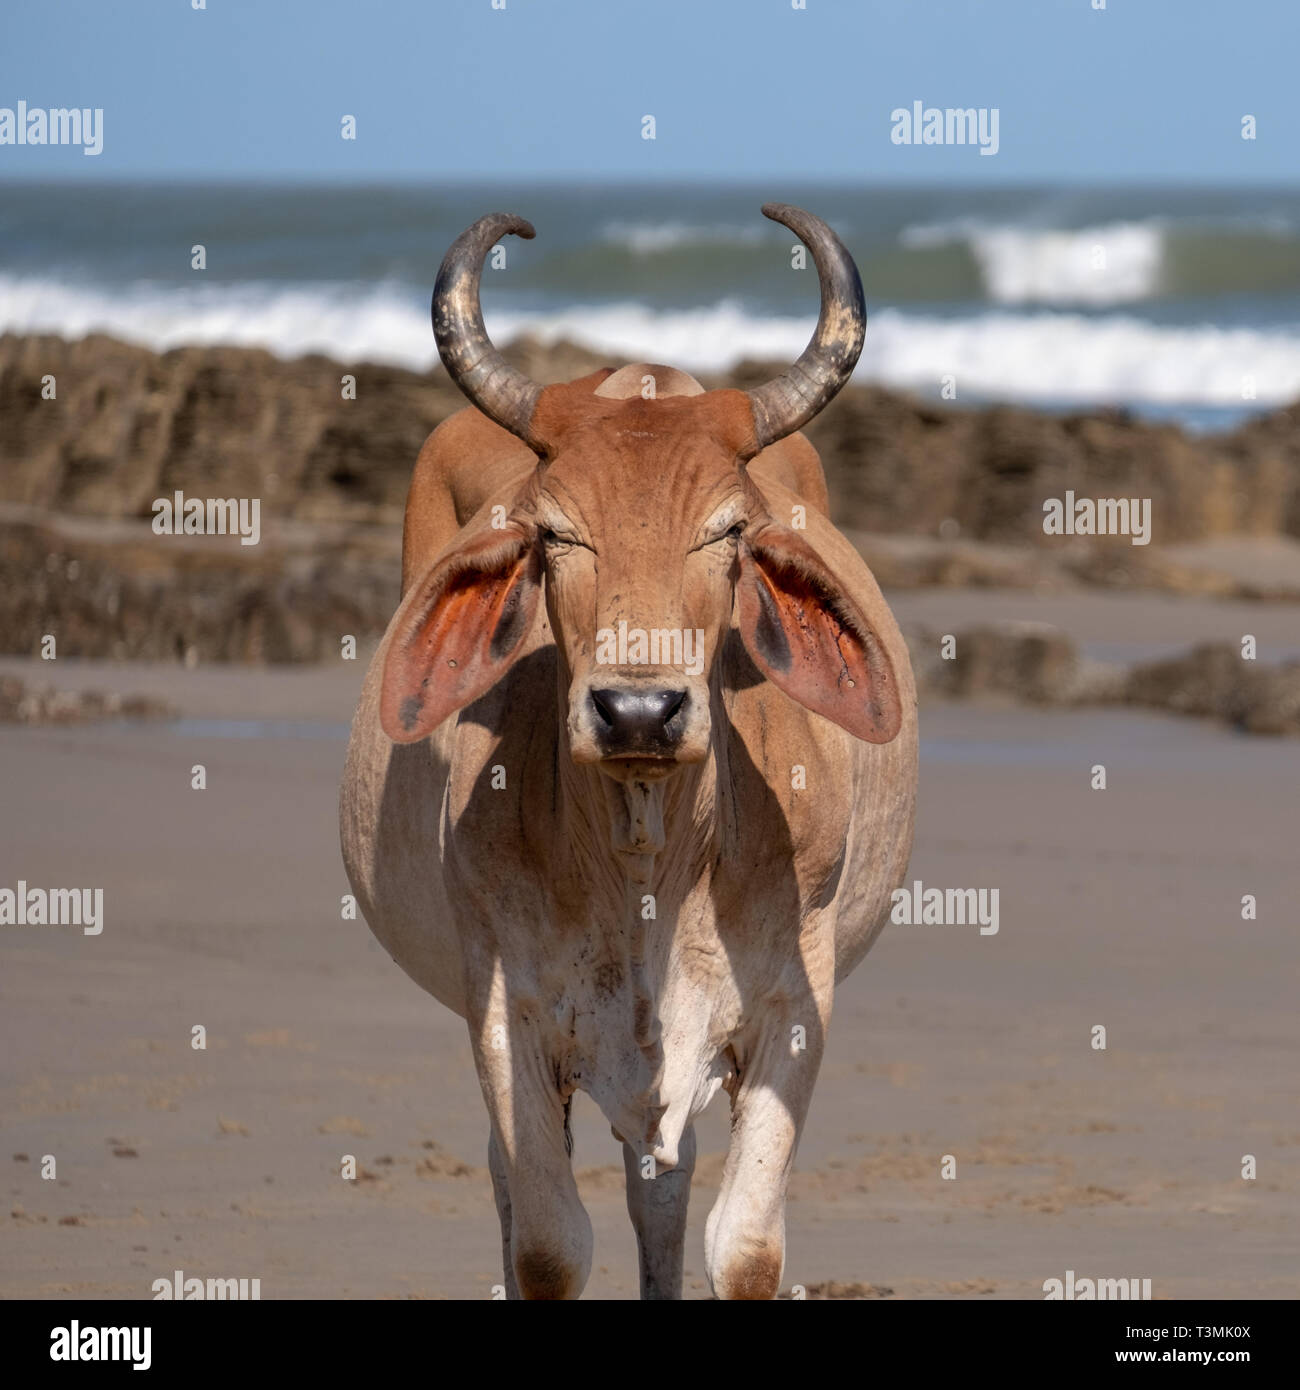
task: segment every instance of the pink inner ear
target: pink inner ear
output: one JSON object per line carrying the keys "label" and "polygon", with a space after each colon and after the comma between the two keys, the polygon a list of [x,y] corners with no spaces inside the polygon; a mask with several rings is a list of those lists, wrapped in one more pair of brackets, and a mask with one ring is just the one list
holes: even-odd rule
{"label": "pink inner ear", "polygon": [[754,547],[742,547],[741,576],[737,591],[741,634],[749,653],[770,681],[799,703],[869,743],[887,743],[897,736],[901,725],[901,703],[891,661],[878,640],[830,578],[821,574],[812,553],[793,540],[763,537]]}
{"label": "pink inner ear", "polygon": [[386,734],[396,742],[413,742],[425,737],[448,716],[484,694],[509,667],[532,623],[540,588],[533,550],[516,548],[498,567],[487,569],[466,568],[435,576],[412,591],[404,605],[412,608],[405,625],[399,621],[385,663],[380,702],[380,720]]}

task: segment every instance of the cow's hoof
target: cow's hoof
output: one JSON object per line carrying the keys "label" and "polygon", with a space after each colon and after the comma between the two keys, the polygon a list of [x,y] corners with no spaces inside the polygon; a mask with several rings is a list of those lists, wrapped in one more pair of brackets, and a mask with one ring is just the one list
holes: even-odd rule
{"label": "cow's hoof", "polygon": [[715,1296],[721,1300],[774,1300],[779,1292],[783,1260],[777,1252],[761,1251],[733,1259],[714,1283]]}
{"label": "cow's hoof", "polygon": [[515,1272],[521,1300],[564,1300],[578,1298],[585,1281],[584,1271],[566,1261],[562,1256],[543,1249],[532,1249],[519,1252],[515,1258]]}

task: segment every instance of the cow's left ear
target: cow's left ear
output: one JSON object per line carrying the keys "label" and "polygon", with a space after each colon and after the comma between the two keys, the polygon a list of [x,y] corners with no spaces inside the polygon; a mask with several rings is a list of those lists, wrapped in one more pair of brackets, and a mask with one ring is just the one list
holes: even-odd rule
{"label": "cow's left ear", "polygon": [[861,611],[813,549],[796,532],[768,521],[742,537],[736,595],[740,634],[754,662],[769,680],[800,704],[870,743],[888,743],[900,732],[902,713],[900,690],[889,654]]}
{"label": "cow's left ear", "polygon": [[512,521],[501,529],[483,529],[442,557],[406,595],[395,617],[381,685],[380,720],[385,733],[397,743],[415,742],[427,736],[442,720],[487,692],[514,662],[532,625],[542,591],[542,565],[532,528]]}

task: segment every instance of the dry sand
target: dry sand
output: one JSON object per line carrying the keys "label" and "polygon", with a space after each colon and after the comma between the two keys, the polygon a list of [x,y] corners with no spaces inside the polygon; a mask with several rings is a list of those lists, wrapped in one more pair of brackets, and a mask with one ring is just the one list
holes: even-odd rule
{"label": "dry sand", "polygon": [[[842,1296],[1042,1298],[1043,1280],[1066,1275],[1151,1278],[1155,1298],[1300,1295],[1300,1114],[1297,1103],[1297,746],[1158,715],[955,707],[925,709],[919,827],[911,875],[930,885],[999,888],[1001,929],[892,926],[838,995],[828,1051],[791,1189],[785,1282]],[[103,886],[106,926],[97,938],[66,927],[0,927],[1,1296],[149,1297],[152,1280],[173,1274],[261,1278],[262,1297],[487,1297],[500,1278],[499,1239],[485,1164],[486,1120],[462,1023],[408,982],[360,922],[341,921],[335,806],[346,731],[364,664],[285,671],[37,663],[12,659],[0,669],[74,689],[91,685],[170,698],[187,716],[180,724],[0,729],[0,883]],[[588,1297],[636,1297],[635,1244],[623,1205],[620,1155],[594,1105],[577,1098],[575,1164],[597,1239]],[[1146,646],[1244,628],[1221,604],[1122,599],[1027,600],[1005,599],[1088,640]],[[722,1097],[703,1118],[687,1257],[689,1297],[704,1297],[703,1232],[727,1133]],[[1278,644],[1296,640],[1293,611],[1268,607],[1255,615]],[[904,597],[903,610],[986,600],[950,594]],[[361,1180],[340,1179],[340,1157],[358,1158]],[[1258,896],[1258,921],[1240,919],[1244,893]],[[1089,769],[1107,766],[1108,790],[1090,790]],[[190,766],[202,762],[208,790],[190,790]],[[41,1180],[44,1154],[57,1157],[57,1180]],[[193,1025],[207,1028],[207,1050],[191,1050]],[[1106,1051],[1089,1045],[1095,1024],[1107,1027]],[[956,1157],[956,1180],[940,1178],[943,1155]],[[1244,1154],[1259,1162],[1254,1182],[1240,1176]]]}

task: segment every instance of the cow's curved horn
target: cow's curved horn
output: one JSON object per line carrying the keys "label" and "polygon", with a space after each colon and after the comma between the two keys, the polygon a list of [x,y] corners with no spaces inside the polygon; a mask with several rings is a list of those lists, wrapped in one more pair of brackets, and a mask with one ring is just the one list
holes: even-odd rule
{"label": "cow's curved horn", "polygon": [[865,335],[866,311],[860,278],[853,259],[833,231],[820,218],[787,204],[764,204],[763,215],[790,228],[811,249],[820,281],[821,309],[815,332],[801,356],[783,375],[748,393],[753,411],[758,442],[760,449],[794,432],[813,419],[846,384],[860,355]]}
{"label": "cow's curved horn", "polygon": [[436,345],[447,372],[474,406],[536,450],[543,446],[531,435],[531,421],[541,386],[506,363],[487,335],[480,302],[480,285],[483,263],[490,249],[507,233],[531,240],[536,231],[528,221],[513,214],[493,213],[479,219],[456,239],[445,255],[433,291],[431,313]]}

